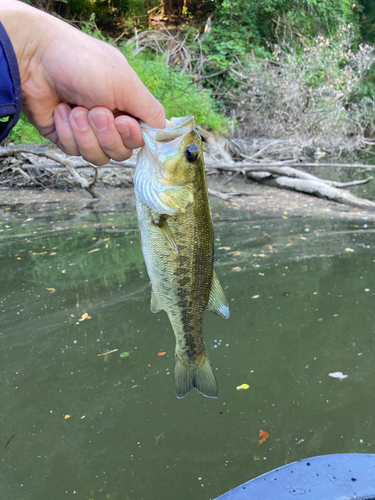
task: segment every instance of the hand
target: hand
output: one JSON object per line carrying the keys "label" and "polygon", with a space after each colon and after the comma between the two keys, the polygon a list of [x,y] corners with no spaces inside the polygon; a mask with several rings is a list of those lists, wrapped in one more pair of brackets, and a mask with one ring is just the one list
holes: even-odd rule
{"label": "hand", "polygon": [[88,161],[97,165],[105,164],[111,159],[122,161],[130,158],[133,149],[144,145],[140,125],[135,118],[139,118],[152,127],[165,128],[164,109],[143,84],[120,52],[112,46],[93,38],[52,16],[15,0],[0,3],[0,19],[8,33],[15,50],[20,70],[23,100],[23,110],[31,122],[43,136],[49,139],[65,152],[72,155],[80,155]]}

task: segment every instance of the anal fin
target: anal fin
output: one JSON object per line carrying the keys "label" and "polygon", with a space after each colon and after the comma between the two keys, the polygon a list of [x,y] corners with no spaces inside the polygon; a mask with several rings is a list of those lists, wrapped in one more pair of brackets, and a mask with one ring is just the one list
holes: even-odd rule
{"label": "anal fin", "polygon": [[207,309],[213,312],[221,317],[225,319],[229,319],[230,313],[228,303],[224,292],[216,275],[215,271],[213,271],[213,275],[210,294],[209,300],[207,305]]}
{"label": "anal fin", "polygon": [[151,302],[150,306],[151,312],[156,313],[160,312],[163,309],[153,289],[151,291]]}

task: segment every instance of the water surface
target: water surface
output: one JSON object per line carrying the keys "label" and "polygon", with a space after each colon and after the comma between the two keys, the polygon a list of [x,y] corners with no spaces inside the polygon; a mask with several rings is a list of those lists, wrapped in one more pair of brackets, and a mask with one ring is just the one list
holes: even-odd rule
{"label": "water surface", "polygon": [[[0,207],[0,322],[2,387],[1,438],[2,497],[8,500],[57,500],[64,499],[97,500],[173,500],[177,498],[212,499],[249,479],[287,463],[315,455],[348,452],[371,453],[375,444],[374,372],[375,220],[354,214],[344,217],[278,215],[235,207],[213,199],[216,271],[229,299],[231,317],[227,321],[207,312],[204,319],[204,337],[219,384],[220,396],[214,401],[194,392],[180,401],[175,397],[173,380],[174,336],[165,312],[155,315],[150,312],[150,286],[140,248],[133,204],[129,202],[115,208],[90,204],[84,208],[52,205],[4,205]],[[269,432],[269,438],[258,447],[260,429]],[[349,376],[342,381],[328,374],[339,371]],[[247,390],[236,390],[241,383],[250,385]]]}

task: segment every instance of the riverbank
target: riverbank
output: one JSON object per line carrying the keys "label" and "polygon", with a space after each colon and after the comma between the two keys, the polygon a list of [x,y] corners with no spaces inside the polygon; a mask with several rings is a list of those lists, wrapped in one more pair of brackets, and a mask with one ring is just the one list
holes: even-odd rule
{"label": "riverbank", "polygon": [[[215,208],[224,203],[227,208],[233,211],[233,219],[237,218],[235,213],[240,210],[247,210],[255,215],[273,216],[283,218],[290,216],[321,216],[327,218],[352,218],[375,219],[375,213],[357,209],[352,207],[296,192],[269,187],[256,183],[235,179],[229,184],[225,185],[227,179],[220,179],[218,175],[217,178],[208,178],[208,189],[235,195],[228,200],[220,200],[214,196],[210,196],[213,215],[215,218]],[[124,188],[111,188],[97,186],[94,192],[100,197],[93,199],[89,193],[81,189],[77,189],[70,191],[51,189],[40,190],[36,189],[22,189],[0,188],[0,212],[12,213],[28,207],[34,211],[63,210],[72,210],[79,211],[87,207],[107,208],[113,210],[126,207],[129,211],[135,211],[134,189],[130,187]]]}

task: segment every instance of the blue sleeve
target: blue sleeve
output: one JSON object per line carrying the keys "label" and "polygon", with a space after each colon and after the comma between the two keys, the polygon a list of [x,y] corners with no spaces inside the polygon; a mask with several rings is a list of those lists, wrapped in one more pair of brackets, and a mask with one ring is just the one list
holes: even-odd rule
{"label": "blue sleeve", "polygon": [[1,119],[0,124],[0,142],[6,137],[17,122],[20,115],[22,103],[22,98],[21,85],[18,64],[11,42],[1,22],[0,23],[0,118],[9,118],[5,121]]}

